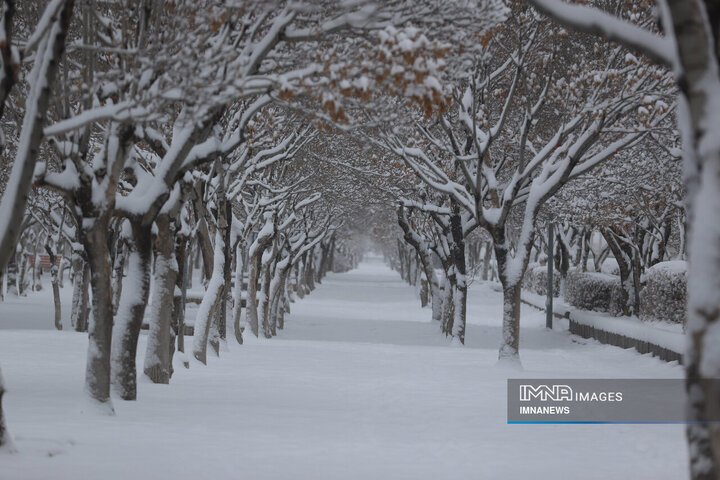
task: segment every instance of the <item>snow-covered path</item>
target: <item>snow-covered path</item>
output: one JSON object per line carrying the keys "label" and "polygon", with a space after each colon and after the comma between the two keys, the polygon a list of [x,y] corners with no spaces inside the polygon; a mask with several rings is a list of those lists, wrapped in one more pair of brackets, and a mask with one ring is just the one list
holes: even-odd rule
{"label": "snow-covered path", "polygon": [[[84,410],[82,391],[86,338],[79,333],[34,330],[0,330],[0,360],[9,390],[6,401],[9,424],[21,453],[0,455],[0,479],[222,479],[501,479],[552,478],[593,479],[686,479],[687,453],[682,425],[506,425],[506,372],[495,366],[500,330],[500,295],[485,284],[470,288],[468,346],[454,349],[429,320],[429,310],[421,310],[414,290],[401,282],[398,275],[375,259],[348,273],[328,276],[313,294],[294,304],[285,329],[274,340],[251,340],[242,346],[232,345],[206,367],[193,362],[189,371],[177,367],[170,386],[141,382],[138,402],[115,401],[116,417],[103,417]],[[542,312],[523,311],[522,357],[525,371],[510,374],[522,377],[680,377],[682,368],[613,347],[577,342],[564,332],[544,331]],[[144,355],[144,336],[138,351]]]}

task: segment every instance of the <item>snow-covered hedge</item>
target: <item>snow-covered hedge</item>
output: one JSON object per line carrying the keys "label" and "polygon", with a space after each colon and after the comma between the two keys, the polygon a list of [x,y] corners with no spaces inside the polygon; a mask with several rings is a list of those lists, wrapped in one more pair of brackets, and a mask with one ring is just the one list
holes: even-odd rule
{"label": "snow-covered hedge", "polygon": [[606,312],[616,316],[622,314],[622,289],[619,277],[602,273],[592,272],[570,271],[566,277],[564,298],[567,303],[579,309]]}
{"label": "snow-covered hedge", "polygon": [[675,323],[682,323],[686,322],[687,302],[687,261],[670,261],[659,263],[648,269],[645,275],[646,285],[641,294],[640,319],[645,320],[660,320]]}
{"label": "snow-covered hedge", "polygon": [[[547,265],[541,265],[537,263],[529,264],[523,279],[523,288],[527,289],[539,295],[547,295]],[[560,291],[560,287],[561,277],[557,270],[553,276],[553,293],[554,297],[559,297]]]}

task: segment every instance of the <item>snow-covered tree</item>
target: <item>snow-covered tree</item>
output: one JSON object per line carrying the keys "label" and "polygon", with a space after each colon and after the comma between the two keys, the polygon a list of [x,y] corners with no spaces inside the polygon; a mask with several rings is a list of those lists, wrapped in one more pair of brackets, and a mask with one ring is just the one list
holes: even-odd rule
{"label": "snow-covered tree", "polygon": [[686,177],[689,242],[688,317],[689,344],[685,359],[690,410],[688,432],[691,456],[691,476],[697,479],[716,478],[720,469],[720,429],[717,425],[700,423],[705,419],[716,418],[720,407],[720,394],[702,379],[718,378],[720,358],[714,339],[720,326],[720,278],[718,274],[720,237],[716,225],[720,224],[718,196],[720,189],[720,146],[713,128],[720,88],[720,58],[716,9],[713,3],[700,0],[663,0],[656,2],[662,33],[638,24],[633,16],[620,16],[593,6],[568,4],[557,0],[528,0],[541,11],[555,20],[575,29],[600,35],[638,51],[653,61],[674,71],[680,97],[678,121],[682,134]]}
{"label": "snow-covered tree", "polygon": [[[671,111],[661,97],[668,89],[668,77],[661,68],[649,66],[618,48],[610,50],[600,48],[598,43],[570,35],[539,17],[532,9],[515,4],[512,16],[487,39],[485,52],[478,56],[473,68],[453,80],[455,92],[449,111],[430,122],[419,123],[420,140],[410,140],[394,132],[386,137],[387,147],[410,166],[429,186],[447,196],[450,210],[459,209],[470,214],[470,218],[491,235],[504,297],[503,340],[500,350],[500,359],[518,361],[521,278],[528,264],[538,212],[543,204],[570,180],[591,170],[623,149],[631,146],[666,120]],[[508,220],[515,210],[522,219],[517,232],[510,230]]]}

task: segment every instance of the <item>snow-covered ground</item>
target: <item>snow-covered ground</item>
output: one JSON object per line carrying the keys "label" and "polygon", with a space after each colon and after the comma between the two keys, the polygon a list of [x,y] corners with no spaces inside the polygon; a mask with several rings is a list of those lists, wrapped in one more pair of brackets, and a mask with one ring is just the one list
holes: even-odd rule
{"label": "snow-covered ground", "polygon": [[[570,336],[566,332],[544,330],[544,313],[528,308],[523,311],[521,346],[523,372],[509,372],[495,366],[500,337],[500,294],[484,283],[471,286],[466,348],[453,348],[429,320],[429,310],[421,310],[414,290],[401,282],[399,276],[375,259],[346,274],[330,274],[311,296],[295,303],[284,332],[270,341],[249,339],[244,346],[229,344],[221,358],[211,358],[207,368],[193,361],[189,370],[178,367],[170,385],[139,384],[138,402],[115,401],[116,417],[107,417],[85,410],[82,390],[87,339],[81,333],[51,331],[52,317],[42,320],[34,318],[52,310],[49,294],[41,293],[0,304],[0,361],[9,391],[4,399],[10,425],[20,454],[0,454],[0,479],[237,479],[497,479],[687,479],[687,456],[683,425],[506,425],[506,376],[595,378],[681,377],[681,367],[646,356]],[[46,330],[18,330],[23,324],[45,326]],[[144,355],[145,332],[138,353]]]}

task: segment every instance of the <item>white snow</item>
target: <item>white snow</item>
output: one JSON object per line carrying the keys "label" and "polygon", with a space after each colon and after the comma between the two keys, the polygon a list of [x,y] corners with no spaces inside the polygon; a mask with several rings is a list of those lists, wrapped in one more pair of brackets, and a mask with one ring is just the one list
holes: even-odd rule
{"label": "white snow", "polygon": [[[449,342],[430,321],[431,309],[420,309],[416,292],[376,259],[347,274],[329,274],[312,294],[293,304],[284,329],[274,340],[250,339],[242,346],[230,344],[220,359],[210,356],[207,368],[192,359],[189,371],[177,363],[170,385],[156,385],[140,378],[137,402],[114,401],[117,415],[112,418],[84,410],[83,390],[86,335],[54,330],[49,315],[46,330],[18,330],[19,318],[8,324],[5,319],[19,311],[9,303],[0,303],[0,360],[8,389],[4,404],[20,454],[0,454],[0,479],[33,479],[228,479],[476,479],[594,479],[625,478],[631,471],[633,479],[687,478],[687,451],[683,425],[507,425],[506,420],[507,375],[526,377],[609,378],[682,377],[682,368],[647,356],[544,329],[544,314],[529,307],[523,310],[521,342],[522,373],[495,367],[501,336],[501,295],[488,283],[474,282],[469,290],[467,340],[465,348],[448,348]],[[21,300],[46,302],[51,313],[51,298],[45,292]],[[144,352],[146,336],[144,331],[137,352]],[[29,323],[36,310],[23,309]]]}

